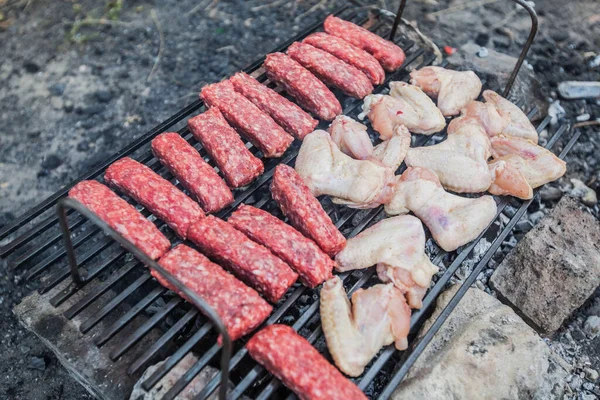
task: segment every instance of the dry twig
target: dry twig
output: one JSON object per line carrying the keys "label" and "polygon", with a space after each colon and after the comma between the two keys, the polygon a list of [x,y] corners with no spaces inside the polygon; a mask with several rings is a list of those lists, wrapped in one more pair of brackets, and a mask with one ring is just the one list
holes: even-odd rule
{"label": "dry twig", "polygon": [[326,5],[327,1],[328,0],[321,0],[320,2],[316,4],[306,11],[302,13],[295,18],[295,22],[296,22],[300,21],[303,17],[309,14],[310,14],[320,8],[322,8]]}
{"label": "dry twig", "polygon": [[161,24],[155,9],[151,9],[151,16],[156,26],[157,30],[159,34],[159,49],[157,57],[155,62],[150,73],[147,78],[147,82],[149,82],[153,76],[159,64],[162,57],[164,46],[164,36]]}
{"label": "dry twig", "polygon": [[502,0],[476,0],[474,1],[470,1],[466,2],[441,10],[440,10],[427,14],[430,18],[438,15],[449,14],[466,9],[475,8],[480,6],[497,2]]}
{"label": "dry twig", "polygon": [[287,2],[287,0],[277,0],[270,3],[265,4],[257,6],[251,8],[251,11],[255,12],[260,10],[278,6]]}

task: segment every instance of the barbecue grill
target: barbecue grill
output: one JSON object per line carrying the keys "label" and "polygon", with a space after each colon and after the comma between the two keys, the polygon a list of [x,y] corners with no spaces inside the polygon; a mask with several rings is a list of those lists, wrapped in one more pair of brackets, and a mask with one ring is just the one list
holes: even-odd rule
{"label": "barbecue grill", "polygon": [[[145,164],[183,190],[181,186],[151,153],[149,143],[159,133],[176,130],[183,121],[206,108],[198,99],[108,159],[101,165],[68,185],[0,231],[0,254],[13,269],[27,269],[26,279],[39,285],[39,301],[49,302],[58,317],[68,320],[86,316],[78,328],[83,337],[93,335],[94,344],[101,349],[111,345],[109,357],[115,365],[136,379],[145,368],[170,355],[141,385],[148,391],[191,351],[198,355],[198,360],[172,387],[163,398],[174,399],[206,365],[220,366],[222,373],[214,377],[196,398],[207,399],[221,385],[220,396],[235,399],[245,396],[258,399],[294,397],[281,383],[247,355],[243,338],[232,344],[218,316],[198,297],[152,260],[78,203],[65,197],[69,189],[82,179],[101,179],[105,169],[120,157],[129,156]],[[424,336],[405,351],[399,352],[392,345],[381,350],[355,382],[371,398],[388,399],[416,360],[536,197],[527,201],[497,197],[498,210],[495,220],[475,241],[449,254],[438,247],[428,234],[427,250],[432,260],[440,269],[423,301],[423,308],[412,312],[410,338],[414,338],[431,311],[436,299],[464,262],[473,259],[474,249],[488,249],[476,255],[478,260],[456,294]],[[318,290],[306,288],[297,282],[276,306],[266,324],[283,323],[290,325],[328,357],[320,324]],[[384,37],[388,37],[406,51],[406,62],[398,71],[386,74],[385,83],[375,88],[374,93],[381,93],[391,80],[407,80],[410,69],[431,65],[436,56],[406,38],[395,38],[405,1],[403,0],[393,23],[383,13],[368,29]],[[225,219],[241,203],[251,204],[283,218],[270,196],[268,186],[276,165],[282,163],[293,165],[300,145],[297,140],[280,159],[265,159],[265,173],[249,186],[234,191],[235,203],[216,215]],[[384,209],[356,210],[334,205],[327,197],[320,202],[344,236],[352,237],[384,217]],[[537,126],[538,133],[547,128],[553,133],[545,146],[564,158],[580,136],[578,131],[571,132],[567,126],[549,127],[550,118],[545,116]],[[358,289],[378,283],[374,268],[339,274],[349,295]],[[524,1],[514,0],[527,10],[532,18],[532,30],[504,93],[508,94],[537,29],[536,13]],[[170,292],[153,279],[144,264],[157,270],[190,299],[193,305]],[[362,101],[336,93],[346,115],[357,119]],[[367,20],[355,9],[346,7],[334,13],[340,17],[361,25]],[[263,73],[261,57],[243,70],[273,88]],[[412,146],[424,146],[439,142],[446,135],[442,132],[432,136],[414,136]],[[273,51],[283,51],[292,43],[321,28],[321,21]],[[177,131],[206,158],[206,153],[185,126]],[[174,244],[181,242],[164,223],[157,221],[159,227]],[[505,207],[511,203],[519,208],[514,216],[501,215]],[[538,109],[526,110],[530,120],[538,115]],[[223,347],[216,344],[217,334],[223,334]],[[146,210],[137,206],[150,220],[156,219]],[[248,147],[255,155],[259,151],[248,143]],[[97,391],[96,396],[105,397],[104,393]]]}

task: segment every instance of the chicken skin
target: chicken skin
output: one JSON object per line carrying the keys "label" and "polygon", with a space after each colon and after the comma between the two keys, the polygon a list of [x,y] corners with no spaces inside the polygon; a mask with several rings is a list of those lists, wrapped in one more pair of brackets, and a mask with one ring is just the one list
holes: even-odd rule
{"label": "chicken skin", "polygon": [[484,196],[477,198],[466,198],[451,194],[444,190],[436,174],[429,169],[417,167],[410,167],[398,178],[392,199],[385,206],[385,211],[391,215],[405,214],[411,211],[427,226],[436,242],[446,251],[452,251],[463,245],[472,241],[492,222],[496,214],[496,204],[492,196]]}
{"label": "chicken skin", "polygon": [[501,135],[525,138],[535,143],[538,143],[538,135],[536,130],[527,117],[520,108],[496,93],[490,90],[484,90],[483,95],[485,103],[474,101],[468,104],[462,111],[460,117],[452,121],[448,127],[448,134],[451,134],[459,129],[465,123],[473,119],[478,121],[484,128],[490,137]]}
{"label": "chicken skin", "polygon": [[436,145],[413,148],[409,149],[405,161],[407,166],[427,168],[435,172],[444,188],[461,193],[474,193],[486,191],[491,183],[491,175],[487,162],[491,155],[491,146],[490,141],[486,133],[479,123],[474,122],[462,125],[460,130],[448,136],[446,140]]}
{"label": "chicken skin", "polygon": [[[531,198],[533,194],[531,190],[560,178],[566,173],[566,163],[548,150],[523,138],[499,135],[491,139],[493,160],[490,164],[490,168],[496,176],[494,183],[490,189],[490,193],[499,195],[508,194],[525,199]],[[525,188],[524,182],[531,188]]]}
{"label": "chicken skin", "polygon": [[334,203],[344,204],[354,208],[373,208],[388,201],[391,196],[395,180],[392,170],[378,163],[368,160],[356,160],[343,153],[332,140],[328,132],[321,130],[317,130],[305,137],[297,157],[295,168],[299,174],[315,196],[330,195]]}
{"label": "chicken skin", "polygon": [[367,268],[377,264],[378,277],[384,282],[392,282],[406,297],[411,308],[421,308],[424,295],[430,285],[432,277],[439,270],[431,261],[424,251],[426,238],[422,224],[417,217],[407,215],[384,219],[353,238],[348,239],[346,246],[336,257],[336,270],[340,272]]}
{"label": "chicken skin", "polygon": [[410,72],[411,84],[418,86],[428,95],[437,100],[437,106],[445,117],[457,115],[470,101],[475,100],[480,94],[482,87],[482,83],[475,73],[471,71],[456,71],[434,66],[429,66]]}
{"label": "chicken skin", "polygon": [[394,129],[393,136],[374,147],[368,134],[366,126],[346,116],[338,116],[330,126],[329,131],[333,141],[343,153],[357,160],[369,160],[378,162],[385,166],[390,168],[395,171],[403,161],[410,146],[411,138],[410,133],[404,125],[400,125]]}
{"label": "chicken skin", "polygon": [[417,87],[403,82],[391,82],[390,87],[390,95],[370,95],[366,97],[362,107],[364,112],[358,118],[367,115],[374,129],[379,133],[382,140],[386,140],[392,137],[395,128],[399,125],[405,125],[411,133],[430,135],[440,131],[445,127],[445,119],[430,98]]}
{"label": "chicken skin", "polygon": [[382,347],[395,343],[397,350],[405,350],[408,346],[407,338],[410,328],[410,310],[401,292],[391,284],[379,284],[366,289],[358,289],[352,296],[352,305],[349,300],[339,277],[335,276],[323,284],[320,302],[320,313],[323,330],[330,353],[339,369],[346,374],[353,377],[361,375],[365,367]]}

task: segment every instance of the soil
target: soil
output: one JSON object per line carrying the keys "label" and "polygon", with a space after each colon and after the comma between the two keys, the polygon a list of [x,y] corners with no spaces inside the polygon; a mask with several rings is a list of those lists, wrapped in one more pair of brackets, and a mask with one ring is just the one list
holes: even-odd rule
{"label": "soil", "polygon": [[[254,1],[193,0],[127,1],[58,0],[50,2],[35,0],[0,0],[0,127],[0,226],[7,223],[195,99],[200,88],[206,83],[217,81],[232,73],[346,2],[340,0]],[[540,30],[527,60],[540,81],[544,100],[555,101],[557,83],[568,80],[599,80],[600,67],[591,67],[589,62],[600,53],[600,3],[595,0],[570,1],[568,7],[557,0],[542,0],[535,3],[540,19]],[[49,350],[18,324],[10,311],[31,289],[1,263],[2,279],[0,283],[0,360],[0,397],[14,399],[85,399],[91,397],[70,378]],[[513,6],[498,2],[457,10],[456,5],[467,1],[408,1],[405,15],[440,46],[460,47],[470,41],[516,57],[529,29],[529,19],[523,11],[513,13]],[[598,129],[588,128],[568,158],[569,172],[556,186],[565,192],[570,190],[570,178],[578,178],[597,192],[600,188],[600,169],[596,155],[600,149]],[[577,116],[590,113],[590,121],[600,117],[598,100],[560,101],[566,111],[565,118],[573,122]],[[395,10],[397,2],[383,0],[369,3]],[[574,321],[585,320],[584,314],[573,317]]]}

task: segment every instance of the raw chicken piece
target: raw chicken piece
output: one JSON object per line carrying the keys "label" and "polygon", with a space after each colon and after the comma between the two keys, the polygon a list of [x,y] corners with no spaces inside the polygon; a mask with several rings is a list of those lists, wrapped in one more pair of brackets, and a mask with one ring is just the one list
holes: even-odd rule
{"label": "raw chicken piece", "polygon": [[395,128],[391,138],[374,147],[368,134],[366,126],[346,116],[338,116],[333,122],[329,129],[330,134],[333,141],[343,153],[355,159],[362,160],[368,159],[373,161],[377,161],[387,167],[391,168],[395,171],[403,161],[410,146],[411,138],[410,133],[404,125],[400,125]]}
{"label": "raw chicken piece", "polygon": [[438,270],[425,253],[425,233],[421,222],[415,217],[406,215],[384,219],[356,236],[348,240],[346,246],[336,257],[336,268],[339,272],[366,268],[376,264],[379,278],[384,282],[391,282],[406,295],[409,305],[413,308],[422,308],[422,299],[430,285],[432,277]]}
{"label": "raw chicken piece", "polygon": [[367,159],[373,153],[373,145],[367,131],[366,126],[344,115],[337,116],[329,127],[329,132],[333,141],[343,153],[353,158],[361,160]]}
{"label": "raw chicken piece", "polygon": [[471,71],[456,71],[434,66],[428,66],[419,70],[415,70],[410,73],[411,79],[411,83],[418,86],[426,93],[430,96],[437,99],[437,105],[444,116],[452,116],[456,115],[471,101],[476,99],[481,91],[482,87],[482,83],[475,73]]}
{"label": "raw chicken piece", "polygon": [[492,161],[488,164],[493,182],[488,190],[491,194],[498,195],[511,195],[523,199],[531,199],[533,196],[533,190],[521,170],[527,168],[525,164],[525,160],[519,156],[515,155],[507,155]]}
{"label": "raw chicken piece", "polygon": [[491,155],[491,146],[489,138],[481,125],[476,122],[463,124],[460,130],[448,136],[446,140],[436,145],[412,148],[408,150],[405,162],[407,166],[428,168],[435,172],[444,188],[461,193],[474,193],[486,191],[491,183],[491,176],[487,162]]}
{"label": "raw chicken piece", "polygon": [[438,244],[446,251],[452,251],[473,240],[489,225],[496,215],[496,204],[492,196],[484,196],[477,198],[465,198],[446,192],[442,187],[436,174],[429,169],[417,167],[409,167],[398,179],[392,199],[385,206],[386,212],[391,215],[405,214],[411,211],[427,226]]}
{"label": "raw chicken piece", "polygon": [[355,160],[340,151],[327,132],[322,130],[317,130],[305,137],[296,160],[295,169],[310,189],[314,196],[327,195],[332,196],[334,203],[344,204],[354,208],[372,208],[387,202],[391,195],[395,180],[391,170],[375,162],[367,160]]}
{"label": "raw chicken piece", "polygon": [[379,132],[382,140],[386,140],[392,136],[395,128],[399,125],[405,125],[411,133],[430,135],[440,131],[445,127],[445,120],[440,111],[431,100],[418,87],[401,82],[390,82],[390,96],[384,95],[370,95],[365,98],[362,115],[367,115],[374,129]]}
{"label": "raw chicken piece", "polygon": [[483,96],[486,101],[485,103],[474,101],[470,102],[461,112],[461,116],[451,121],[448,127],[448,134],[451,134],[460,129],[463,124],[476,120],[482,125],[489,136],[492,137],[502,134],[506,136],[520,137],[531,140],[534,144],[538,142],[538,135],[536,130],[521,109],[509,101],[489,89],[483,92]]}
{"label": "raw chicken piece", "polygon": [[495,160],[502,160],[521,173],[531,188],[535,188],[557,179],[564,175],[566,171],[566,163],[548,150],[523,138],[505,136],[501,135],[491,138],[492,150],[492,155]]}
{"label": "raw chicken piece", "polygon": [[397,350],[405,350],[408,346],[407,338],[410,328],[410,310],[401,292],[391,284],[379,284],[364,290],[359,288],[352,296],[352,305],[348,299],[342,283],[339,277],[335,276],[324,284],[321,291],[320,310],[323,330],[330,353],[339,369],[346,374],[353,377],[361,375],[365,367],[378,352],[383,347],[395,342]]}

